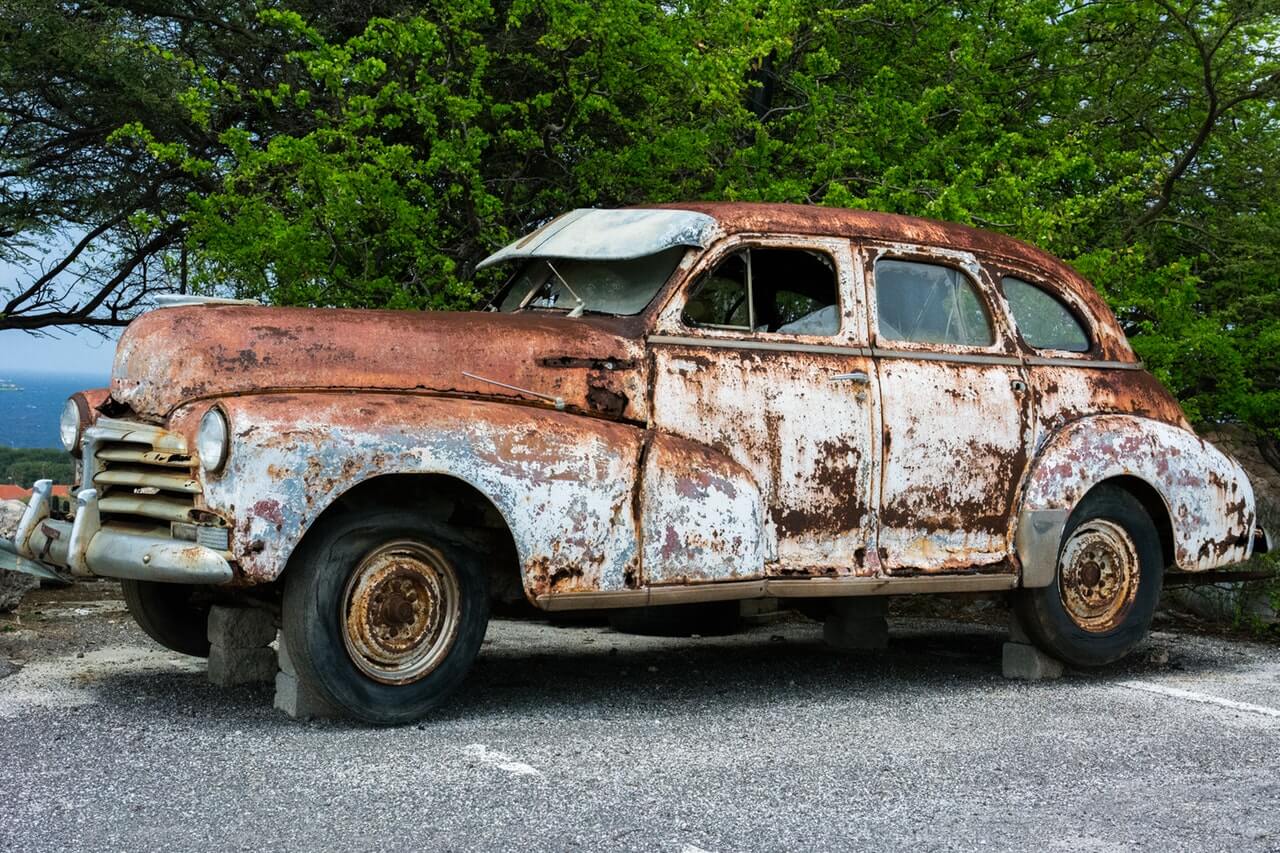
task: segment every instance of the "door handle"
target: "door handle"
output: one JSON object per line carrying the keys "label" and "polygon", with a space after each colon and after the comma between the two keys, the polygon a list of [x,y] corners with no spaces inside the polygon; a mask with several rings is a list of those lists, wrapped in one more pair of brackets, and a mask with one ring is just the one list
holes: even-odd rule
{"label": "door handle", "polygon": [[870,382],[870,377],[866,372],[860,371],[852,371],[854,372],[836,374],[830,375],[830,381],[835,382],[850,382],[861,385],[868,385]]}

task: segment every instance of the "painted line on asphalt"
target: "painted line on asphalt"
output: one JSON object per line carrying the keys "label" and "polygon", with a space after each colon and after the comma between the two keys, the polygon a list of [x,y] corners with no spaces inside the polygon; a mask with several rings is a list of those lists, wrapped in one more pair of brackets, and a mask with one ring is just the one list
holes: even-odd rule
{"label": "painted line on asphalt", "polygon": [[1280,709],[1236,701],[1198,692],[1139,681],[1128,681],[1119,683],[1122,687],[1197,703],[1214,705],[1233,710],[1280,719]]}
{"label": "painted line on asphalt", "polygon": [[465,746],[461,752],[466,756],[487,766],[495,767],[514,776],[542,776],[541,772],[529,764],[515,760],[507,754],[494,750],[489,749],[486,745],[477,743]]}

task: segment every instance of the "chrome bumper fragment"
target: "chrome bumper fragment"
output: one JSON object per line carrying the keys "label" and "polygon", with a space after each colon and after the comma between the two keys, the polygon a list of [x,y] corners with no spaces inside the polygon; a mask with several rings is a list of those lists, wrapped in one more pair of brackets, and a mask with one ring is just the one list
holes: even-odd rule
{"label": "chrome bumper fragment", "polygon": [[42,479],[34,485],[32,497],[11,541],[0,537],[0,567],[45,576],[33,566],[68,568],[76,577],[93,575],[115,578],[193,584],[222,584],[233,580],[233,571],[222,553],[192,542],[162,539],[101,528],[96,489],[81,490],[76,497],[76,512],[72,523],[50,519],[51,481]]}

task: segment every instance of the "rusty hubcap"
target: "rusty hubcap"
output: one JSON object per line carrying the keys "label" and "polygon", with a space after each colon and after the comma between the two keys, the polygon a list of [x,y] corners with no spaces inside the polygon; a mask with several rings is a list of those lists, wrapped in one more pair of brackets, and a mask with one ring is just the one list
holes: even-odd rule
{"label": "rusty hubcap", "polygon": [[1120,624],[1135,600],[1140,576],[1140,564],[1136,547],[1125,529],[1110,521],[1095,519],[1080,525],[1071,535],[1064,546],[1059,568],[1059,590],[1065,610],[1075,624],[1088,632],[1103,633],[1112,630]]}
{"label": "rusty hubcap", "polygon": [[348,579],[343,598],[343,639],[350,658],[364,674],[382,683],[403,684],[419,680],[435,669],[447,655],[457,635],[460,616],[460,594],[456,572],[440,552],[421,543],[405,540],[385,544],[367,555]]}

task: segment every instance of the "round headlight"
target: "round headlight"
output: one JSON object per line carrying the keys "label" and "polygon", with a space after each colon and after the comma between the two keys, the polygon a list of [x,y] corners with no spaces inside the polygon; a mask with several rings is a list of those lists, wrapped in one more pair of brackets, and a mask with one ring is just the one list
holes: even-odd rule
{"label": "round headlight", "polygon": [[216,473],[222,469],[226,462],[229,448],[229,430],[225,414],[219,408],[212,408],[201,418],[196,437],[197,451],[201,465],[207,472]]}
{"label": "round headlight", "polygon": [[78,448],[82,423],[80,408],[75,398],[68,398],[61,412],[59,429],[60,439],[64,449],[71,453],[75,453]]}

